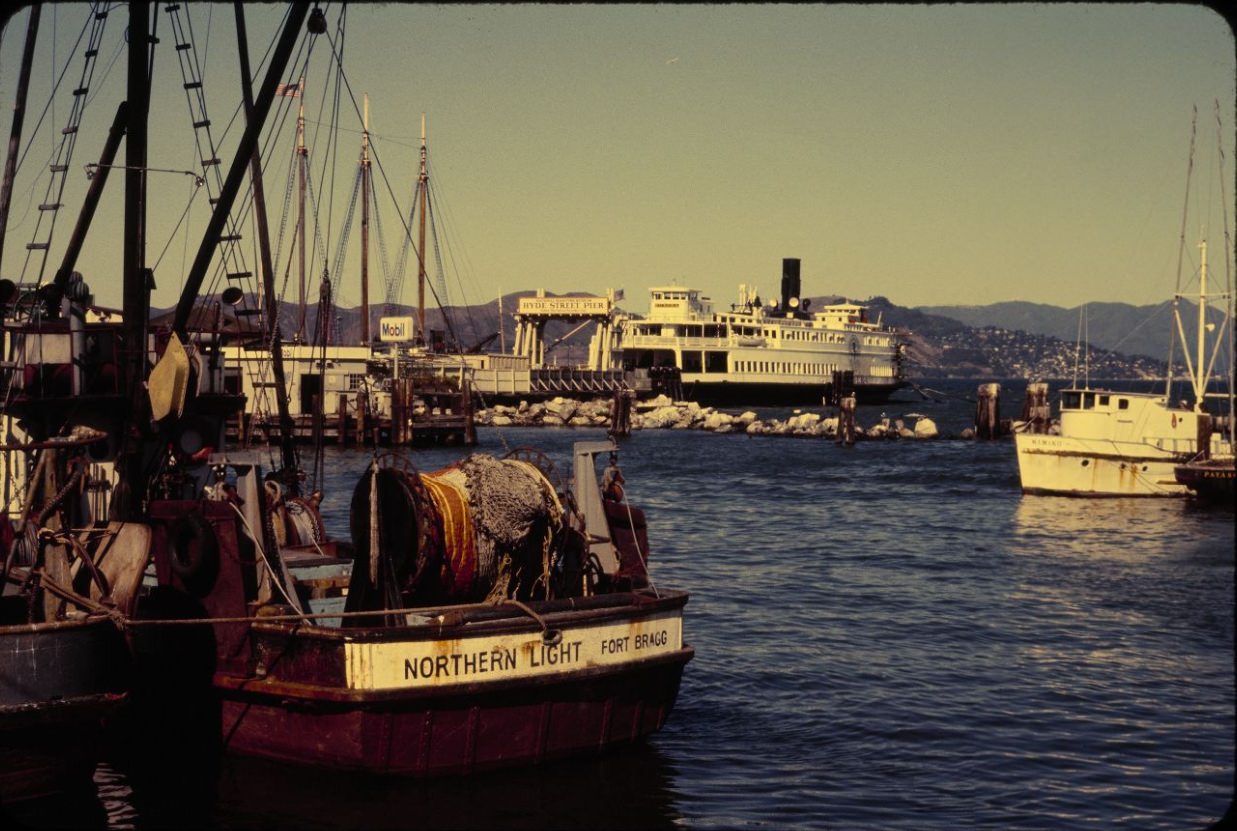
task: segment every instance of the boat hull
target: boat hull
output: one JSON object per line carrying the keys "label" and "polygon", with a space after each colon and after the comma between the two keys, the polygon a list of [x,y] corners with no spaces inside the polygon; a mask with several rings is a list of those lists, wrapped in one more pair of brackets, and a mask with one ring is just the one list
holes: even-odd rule
{"label": "boat hull", "polygon": [[1022,490],[1026,493],[1103,497],[1180,497],[1188,491],[1176,478],[1173,468],[1182,462],[1180,456],[1159,450],[1153,446],[1138,443],[1075,439],[1063,436],[1017,433],[1015,439]]}
{"label": "boat hull", "polygon": [[1237,500],[1237,490],[1235,482],[1237,471],[1231,458],[1226,460],[1215,460],[1194,462],[1177,466],[1174,471],[1177,481],[1192,492],[1198,499],[1218,504],[1226,504],[1232,508]]}
{"label": "boat hull", "polygon": [[73,621],[0,627],[0,804],[10,804],[61,794],[89,781],[101,752],[101,734],[104,720],[117,712],[127,699],[126,680],[128,657],[122,637],[110,620],[102,617]]}
{"label": "boat hull", "polygon": [[277,700],[236,690],[225,693],[223,720],[227,751],[296,763],[414,777],[467,773],[515,765],[534,764],[561,757],[591,754],[638,740],[661,729],[677,695],[682,669],[691,652],[678,660],[655,663],[640,670],[548,682],[535,682],[500,691],[476,690],[443,695],[404,697],[381,701],[323,702],[310,693]]}
{"label": "boat hull", "polygon": [[357,630],[255,624],[251,631],[257,667],[249,677],[220,672],[214,682],[222,697],[222,730],[227,751],[307,765],[416,777],[466,773],[597,753],[644,738],[662,727],[676,699],[684,669],[694,651],[682,643],[682,608],[687,595],[663,593],[661,598],[617,605],[556,611],[528,604],[547,628],[528,615],[470,619],[445,632],[440,623]]}

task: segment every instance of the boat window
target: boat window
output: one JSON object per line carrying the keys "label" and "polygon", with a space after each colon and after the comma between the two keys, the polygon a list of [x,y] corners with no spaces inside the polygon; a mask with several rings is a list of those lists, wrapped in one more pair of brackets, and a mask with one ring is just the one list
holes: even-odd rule
{"label": "boat window", "polygon": [[681,357],[681,368],[683,372],[701,372],[703,364],[701,352],[697,350],[683,350]]}
{"label": "boat window", "polygon": [[727,370],[727,351],[705,351],[705,371],[711,373],[725,373]]}
{"label": "boat window", "polygon": [[1117,404],[1119,410],[1127,410],[1129,406],[1129,399],[1119,398]]}
{"label": "boat window", "polygon": [[1100,395],[1097,403],[1101,406],[1107,406],[1109,403],[1109,395]]}
{"label": "boat window", "polygon": [[724,324],[708,324],[703,327],[703,335],[707,338],[721,338],[726,336],[726,328]]}
{"label": "boat window", "polygon": [[1062,409],[1081,409],[1081,393],[1077,391],[1067,391],[1062,393],[1061,406]]}
{"label": "boat window", "polygon": [[1095,398],[1094,394],[1084,393],[1082,397],[1082,409],[1092,409],[1095,404]]}

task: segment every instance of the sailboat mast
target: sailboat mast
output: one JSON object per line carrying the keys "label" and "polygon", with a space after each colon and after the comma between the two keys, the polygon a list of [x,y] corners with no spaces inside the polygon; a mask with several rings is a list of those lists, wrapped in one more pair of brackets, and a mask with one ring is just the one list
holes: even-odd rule
{"label": "sailboat mast", "polygon": [[368,262],[369,234],[369,179],[370,171],[369,148],[369,97],[365,93],[364,100],[362,152],[361,167],[362,216],[361,279],[361,339],[362,345],[370,344],[370,326]]}
{"label": "sailboat mast", "polygon": [[420,218],[419,222],[418,271],[418,335],[423,343],[428,342],[425,336],[425,282],[426,276],[425,261],[426,218],[428,195],[428,183],[425,116],[422,112],[421,124],[420,172],[418,182],[419,206]]}

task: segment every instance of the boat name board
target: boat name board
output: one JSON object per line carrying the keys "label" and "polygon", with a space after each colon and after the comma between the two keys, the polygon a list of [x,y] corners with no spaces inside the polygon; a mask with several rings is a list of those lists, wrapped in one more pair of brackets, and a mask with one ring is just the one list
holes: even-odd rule
{"label": "boat name board", "polygon": [[587,668],[618,665],[678,651],[682,648],[682,620],[680,610],[633,621],[590,626],[569,626],[558,630],[561,637],[547,644],[539,632],[434,640],[345,643],[346,682],[349,689],[368,690],[420,688],[550,675]]}

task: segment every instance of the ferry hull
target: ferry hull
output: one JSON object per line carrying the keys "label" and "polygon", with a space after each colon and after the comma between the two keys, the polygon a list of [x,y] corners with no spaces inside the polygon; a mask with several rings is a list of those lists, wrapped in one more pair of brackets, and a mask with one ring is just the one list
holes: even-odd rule
{"label": "ferry hull", "polygon": [[1022,489],[1024,493],[1106,497],[1178,497],[1187,494],[1187,488],[1176,480],[1174,468],[1182,462],[1181,458],[1144,444],[1074,439],[1058,436],[1018,433],[1015,438]]}
{"label": "ferry hull", "polygon": [[[719,382],[696,382],[684,381],[683,386],[684,399],[708,406],[819,406],[830,396],[831,384],[813,385],[769,382],[765,383],[723,381]],[[858,404],[872,405],[885,403],[893,393],[908,385],[904,380],[885,384],[856,384],[853,389]]]}

